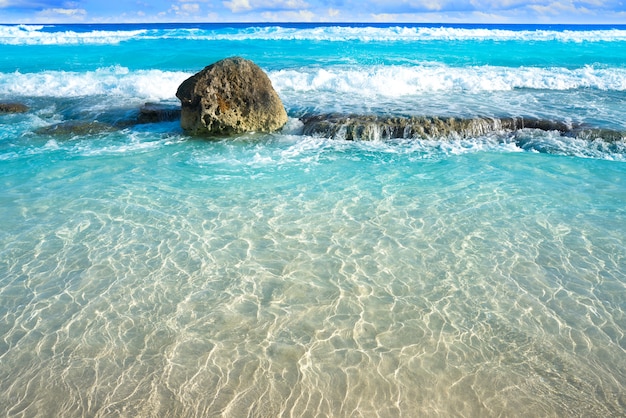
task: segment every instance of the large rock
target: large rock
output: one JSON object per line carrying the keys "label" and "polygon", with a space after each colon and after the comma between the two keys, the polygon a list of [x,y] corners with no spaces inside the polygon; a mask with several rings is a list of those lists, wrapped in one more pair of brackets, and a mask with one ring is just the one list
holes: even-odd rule
{"label": "large rock", "polygon": [[281,100],[273,88],[267,75],[252,61],[237,57],[222,60],[209,66],[183,82],[179,87],[176,96],[181,100],[181,126],[186,132],[196,135],[228,135],[254,131],[261,132],[270,132],[281,128],[287,121],[287,115]]}

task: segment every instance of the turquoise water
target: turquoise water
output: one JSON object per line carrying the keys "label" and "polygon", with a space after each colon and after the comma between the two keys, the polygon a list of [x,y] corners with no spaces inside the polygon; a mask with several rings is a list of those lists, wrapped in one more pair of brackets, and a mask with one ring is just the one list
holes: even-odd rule
{"label": "turquoise water", "polygon": [[[343,112],[438,116],[533,116],[620,131],[625,130],[626,34],[623,28],[308,26],[168,26],[108,26],[0,27],[0,100],[26,102],[29,113],[0,116],[0,413],[9,416],[365,416],[537,416],[617,417],[626,414],[626,151],[623,140],[586,140],[543,131],[496,132],[482,137],[355,142],[301,135],[298,117],[306,113]],[[135,125],[86,134],[53,135],[37,129],[71,120],[114,122],[132,118],[143,102],[176,103],[174,92],[181,81],[215,60],[236,54],[252,59],[267,71],[291,118],[286,129],[271,135],[251,134],[208,141],[185,136],[176,121]]]}

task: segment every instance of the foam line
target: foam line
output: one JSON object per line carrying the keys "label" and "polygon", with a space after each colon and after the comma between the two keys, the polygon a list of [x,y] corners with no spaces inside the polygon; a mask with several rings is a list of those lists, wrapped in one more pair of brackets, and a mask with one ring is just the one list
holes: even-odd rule
{"label": "foam line", "polygon": [[470,92],[491,91],[506,91],[516,89],[568,90],[580,88],[621,91],[626,91],[626,69],[590,66],[572,69],[564,68],[508,67],[488,66],[456,67],[440,64],[427,64],[414,66],[341,67],[288,69],[269,72],[276,90],[291,91],[332,91],[370,95],[390,96],[394,97],[434,91],[466,91]]}
{"label": "foam line", "polygon": [[85,72],[55,71],[44,71],[36,73],[0,73],[0,95],[14,96],[15,95],[37,97],[59,97],[64,98],[102,95],[126,98],[137,98],[143,100],[161,100],[174,99],[176,90],[183,81],[192,74],[176,71],[146,70],[138,70],[132,71],[125,67],[117,66],[112,66]]}
{"label": "foam line", "polygon": [[[431,92],[468,92],[472,93],[521,89],[536,89],[562,91],[582,88],[609,91],[626,91],[626,69],[588,66],[576,69],[559,68],[505,67],[484,66],[468,67],[456,67],[434,64],[413,66],[395,66],[306,68],[272,71],[268,73],[276,90],[287,95],[317,93],[336,93],[367,97],[378,96],[393,98]],[[55,71],[45,71],[34,73],[0,73],[0,94],[8,96],[57,97],[80,97],[90,95],[112,95],[118,97],[134,97],[150,100],[172,100],[178,87],[191,73],[181,71],[133,70],[120,66],[112,66],[85,72]]]}
{"label": "foam line", "polygon": [[233,28],[222,28],[200,25],[196,28],[133,29],[78,31],[62,26],[45,27],[41,25],[0,25],[0,44],[19,45],[103,44],[115,44],[130,40],[153,39],[220,40],[272,40],[276,41],[289,40],[387,42],[392,41],[480,41],[489,40],[498,41],[619,42],[626,42],[626,30],[620,29],[585,30],[553,30],[549,29],[523,30],[484,28],[424,27],[401,26],[373,27],[322,26],[318,27],[298,28],[277,26]]}

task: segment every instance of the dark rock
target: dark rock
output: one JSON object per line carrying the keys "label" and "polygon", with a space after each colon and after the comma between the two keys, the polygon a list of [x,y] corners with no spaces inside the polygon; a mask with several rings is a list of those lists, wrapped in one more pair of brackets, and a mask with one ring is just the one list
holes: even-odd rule
{"label": "dark rock", "polygon": [[111,125],[95,121],[69,121],[38,128],[34,133],[42,135],[67,136],[74,136],[93,135],[101,133],[112,132],[119,129]]}
{"label": "dark rock", "polygon": [[287,121],[287,115],[281,100],[273,88],[267,75],[252,61],[237,57],[224,59],[209,66],[180,84],[176,96],[181,100],[181,126],[186,132],[196,135],[228,135],[254,131],[269,132],[280,129]]}
{"label": "dark rock", "polygon": [[557,131],[563,134],[574,136],[580,131],[580,127],[561,122],[541,119],[516,117],[499,118],[481,117],[470,118],[410,117],[394,117],[359,115],[324,114],[320,115],[302,117],[304,135],[320,135],[349,140],[379,140],[399,138],[463,138],[480,136],[494,132],[510,132],[525,129],[537,129],[547,131]]}
{"label": "dark rock", "polygon": [[302,118],[303,125],[303,134],[308,135],[321,135],[349,140],[379,140],[399,138],[430,138],[479,136],[496,131],[520,129],[522,121],[514,118],[503,119],[493,118],[471,118],[467,119],[430,117],[386,117],[382,116],[338,115],[332,115],[319,115]]}
{"label": "dark rock", "polygon": [[29,108],[29,107],[23,104],[19,103],[0,103],[0,113],[23,113],[28,112]]}
{"label": "dark rock", "polygon": [[572,131],[572,136],[582,139],[589,140],[601,140],[607,142],[614,142],[621,141],[626,139],[626,132],[607,129],[595,128],[587,128],[583,129],[577,130]]}
{"label": "dark rock", "polygon": [[171,121],[179,120],[181,115],[181,110],[179,106],[155,103],[145,103],[140,109],[138,119],[138,123],[153,123]]}
{"label": "dark rock", "polygon": [[568,133],[574,130],[576,127],[572,125],[563,122],[544,119],[526,118],[518,118],[521,122],[521,128],[530,129],[536,129],[546,131],[557,131],[561,133]]}

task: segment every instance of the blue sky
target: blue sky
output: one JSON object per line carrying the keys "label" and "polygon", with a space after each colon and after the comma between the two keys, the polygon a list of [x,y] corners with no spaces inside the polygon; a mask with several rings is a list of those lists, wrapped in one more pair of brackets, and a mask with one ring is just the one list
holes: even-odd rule
{"label": "blue sky", "polygon": [[74,22],[78,23],[167,22],[351,22],[409,22],[526,23],[626,23],[626,0],[461,0],[229,0],[4,0],[0,0],[0,23],[55,23]]}

